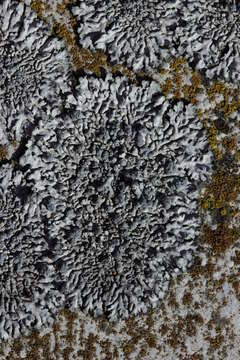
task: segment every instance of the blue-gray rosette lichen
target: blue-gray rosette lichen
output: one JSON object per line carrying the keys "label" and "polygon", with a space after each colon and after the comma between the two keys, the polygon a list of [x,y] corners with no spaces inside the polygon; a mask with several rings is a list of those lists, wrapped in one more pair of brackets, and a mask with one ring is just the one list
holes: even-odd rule
{"label": "blue-gray rosette lichen", "polygon": [[203,0],[196,1],[192,0],[185,1],[181,10],[182,14],[181,22],[185,25],[183,26],[178,25],[175,37],[179,45],[179,54],[184,56],[193,64],[194,68],[201,70],[209,78],[219,78],[229,81],[238,82],[240,79],[240,47],[239,43],[240,39],[239,31],[240,27],[240,9],[239,2],[232,0],[228,1],[218,0],[211,1]]}
{"label": "blue-gray rosette lichen", "polygon": [[15,0],[3,0],[0,4],[0,71],[1,75],[0,80],[0,145],[8,148],[8,153],[9,159],[15,150],[12,143],[19,144],[35,125],[44,113],[55,115],[60,112],[62,101],[62,95],[68,91],[70,87],[70,69],[69,58],[63,42],[52,37],[46,24],[43,23],[29,7]]}
{"label": "blue-gray rosette lichen", "polygon": [[72,12],[77,22],[77,32],[80,45],[91,50],[102,50],[107,53],[111,61],[119,63],[124,63],[136,70],[151,70],[160,66],[162,60],[175,52],[172,41],[176,19],[177,9],[175,1],[142,0],[128,0],[124,1],[118,0],[89,0],[85,1],[79,0],[74,3],[72,8]]}
{"label": "blue-gray rosette lichen", "polygon": [[34,130],[26,152],[20,163],[27,169],[26,176],[36,187],[35,195],[42,215],[48,227],[48,236],[58,250],[55,257],[56,284],[66,297],[66,303],[73,308],[79,307],[96,315],[104,313],[113,319],[124,317],[144,311],[150,306],[157,306],[167,290],[170,277],[187,269],[192,263],[197,247],[200,223],[198,208],[199,185],[210,176],[211,159],[204,131],[192,105],[179,101],[167,100],[159,93],[158,84],[144,80],[138,87],[123,77],[112,78],[108,73],[104,80],[88,76],[80,79],[73,95],[69,96],[66,105],[67,113],[42,127],[40,121],[39,128]]}

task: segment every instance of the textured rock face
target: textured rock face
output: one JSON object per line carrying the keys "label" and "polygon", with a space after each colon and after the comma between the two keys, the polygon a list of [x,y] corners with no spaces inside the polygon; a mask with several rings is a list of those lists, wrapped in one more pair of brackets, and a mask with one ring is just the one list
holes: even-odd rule
{"label": "textured rock face", "polygon": [[40,211],[47,225],[49,239],[55,244],[57,277],[56,284],[66,295],[66,302],[72,307],[80,307],[96,315],[104,313],[113,319],[146,310],[149,305],[156,306],[167,289],[170,275],[187,269],[192,262],[193,254],[197,249],[196,242],[200,224],[197,208],[199,183],[209,178],[211,160],[204,132],[195,114],[192,105],[167,100],[159,94],[157,84],[145,81],[139,86],[130,84],[126,78],[107,75],[105,80],[91,77],[80,78],[74,97],[70,95],[67,102],[69,113],[65,117],[56,119],[43,128],[35,129],[21,164],[28,167],[26,178],[36,186],[36,196]]}
{"label": "textured rock face", "polygon": [[[203,128],[195,113],[196,107],[187,102],[164,98],[154,81],[143,81],[137,86],[124,77],[105,74],[99,79],[85,74],[75,80],[79,83],[71,93],[71,77],[68,58],[62,42],[51,37],[45,24],[27,7],[17,1],[3,0],[0,5],[0,146],[9,150],[0,165],[0,279],[1,283],[0,302],[0,337],[5,338],[25,333],[31,326],[39,327],[52,319],[61,305],[83,309],[95,315],[105,314],[112,319],[123,318],[157,306],[167,290],[170,277],[185,270],[191,265],[196,251],[200,225],[198,210],[199,191],[202,183],[210,177],[212,160]],[[221,67],[225,64],[237,71],[237,60],[231,60],[239,51],[233,40],[228,53],[221,48],[221,41],[217,42],[219,20],[227,19],[223,26],[228,32],[227,37],[235,36],[239,8],[232,2],[231,7],[237,15],[230,31],[227,26],[230,5],[215,2],[208,8],[203,0],[199,2],[199,14],[194,18],[192,14],[196,9],[196,2],[162,1],[89,1],[78,1],[72,10],[77,22],[80,44],[91,49],[103,49],[114,62],[125,58],[127,64],[137,70],[143,69],[150,72],[171,54],[182,54],[205,70],[209,60],[217,58]],[[216,29],[211,38],[207,20],[208,13]],[[209,46],[209,54],[197,42]],[[208,70],[207,74],[210,78],[216,70]],[[189,16],[193,24],[188,28]],[[191,34],[192,29],[199,35]],[[186,26],[186,34],[181,31]]]}
{"label": "textured rock face", "polygon": [[37,123],[43,112],[46,113],[58,114],[62,101],[62,95],[69,90],[70,75],[69,62],[67,53],[62,42],[51,37],[47,26],[24,4],[14,0],[3,0],[0,4],[0,71],[1,75],[0,82],[0,143],[4,146],[8,146],[9,158],[14,151],[12,144],[14,142],[20,143],[24,137],[28,135],[29,129]]}
{"label": "textured rock face", "polygon": [[94,50],[98,49],[106,51],[112,61],[121,63],[124,62],[135,70],[152,70],[160,65],[162,60],[174,52],[171,39],[173,38],[174,24],[176,21],[176,17],[178,1],[172,1],[146,0],[140,1],[136,0],[132,1],[110,0],[88,0],[86,1],[78,0],[72,9],[73,14],[77,22],[77,28],[80,45]]}
{"label": "textured rock face", "polygon": [[240,23],[240,6],[238,1],[225,1],[219,0],[211,1],[203,0],[197,1],[189,0],[186,1],[182,11],[184,27],[179,26],[176,36],[180,45],[179,49],[179,53],[184,56],[193,63],[196,69],[201,69],[208,78],[218,77],[226,80],[236,82],[240,80],[240,47],[239,43],[240,37],[239,33]]}
{"label": "textured rock face", "polygon": [[9,165],[3,165],[0,169],[0,217],[1,221],[0,230],[0,281],[1,285],[0,298],[0,336],[4,339],[24,333],[32,326],[38,327],[52,320],[57,310],[63,304],[62,299],[64,297],[57,292],[54,287],[53,276],[54,273],[49,254],[48,244],[46,240],[46,233],[38,205],[32,198],[32,192],[31,185],[24,180],[23,174],[19,171],[14,169]]}

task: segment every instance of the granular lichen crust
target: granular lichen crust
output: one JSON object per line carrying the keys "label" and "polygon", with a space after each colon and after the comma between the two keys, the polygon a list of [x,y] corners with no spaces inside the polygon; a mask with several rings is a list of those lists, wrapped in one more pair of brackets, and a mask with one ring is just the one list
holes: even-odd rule
{"label": "granular lichen crust", "polygon": [[28,131],[30,126],[35,126],[43,112],[55,115],[60,112],[62,99],[62,95],[70,90],[70,66],[69,57],[64,47],[64,43],[52,37],[47,26],[42,20],[38,19],[35,13],[27,6],[15,0],[3,0],[0,4],[0,71],[1,75],[0,82],[0,146],[8,146],[8,157],[10,158],[15,149],[12,145],[12,142],[20,143]]}
{"label": "granular lichen crust", "polygon": [[24,180],[24,177],[20,170],[13,169],[10,165],[6,164],[1,166],[0,171],[0,280],[1,287],[0,294],[0,338],[5,339],[19,336],[21,334],[25,334],[34,327],[39,329],[42,325],[52,321],[57,311],[62,304],[63,296],[55,290],[53,280],[54,270],[47,241],[46,240],[46,234],[37,203],[32,200],[32,186]]}
{"label": "granular lichen crust", "polygon": [[199,233],[200,221],[198,214],[198,187],[211,174],[211,157],[203,128],[194,111],[194,107],[190,104],[166,99],[160,94],[157,83],[145,81],[139,86],[132,84],[124,77],[113,77],[107,74],[104,80],[91,77],[80,78],[74,96],[69,96],[67,103],[68,113],[65,117],[56,119],[43,128],[35,129],[27,150],[20,164],[29,166],[25,176],[36,184],[40,210],[46,219],[50,238],[58,240],[58,258],[56,264],[59,287],[65,292],[67,302],[73,308],[79,307],[96,315],[104,313],[113,319],[144,311],[150,306],[158,305],[168,287],[168,281],[171,276],[187,269],[192,263]]}
{"label": "granular lichen crust", "polygon": [[106,52],[112,61],[126,64],[135,70],[152,70],[160,65],[162,59],[166,59],[170,54],[175,55],[171,40],[174,32],[177,12],[176,1],[140,0],[129,0],[125,1],[117,0],[89,0],[85,1],[79,0],[72,6],[72,12],[75,19],[80,45],[91,50],[102,50]]}
{"label": "granular lichen crust", "polygon": [[192,63],[195,69],[202,70],[204,74],[210,79],[214,78],[223,79],[227,81],[238,82],[240,79],[240,64],[239,60],[240,54],[240,47],[239,43],[240,39],[239,31],[240,25],[240,10],[239,1],[229,1],[215,0],[210,2],[206,0],[189,0],[184,3],[182,10],[182,19],[185,23],[184,27],[178,25],[176,36],[180,45],[179,50],[179,55],[184,56]]}

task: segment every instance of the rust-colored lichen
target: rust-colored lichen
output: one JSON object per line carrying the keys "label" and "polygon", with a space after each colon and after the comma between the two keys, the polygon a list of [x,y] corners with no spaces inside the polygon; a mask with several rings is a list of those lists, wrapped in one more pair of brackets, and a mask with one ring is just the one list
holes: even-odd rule
{"label": "rust-colored lichen", "polygon": [[212,151],[215,156],[216,160],[218,160],[218,161],[222,159],[222,153],[220,149],[220,144],[218,140],[217,139],[217,130],[215,124],[211,121],[209,117],[208,112],[206,112],[204,117],[201,118],[203,125],[205,129],[209,144]]}
{"label": "rust-colored lichen", "polygon": [[233,245],[235,241],[239,240],[240,233],[240,229],[238,228],[231,228],[227,225],[226,224],[222,224],[217,226],[217,229],[213,230],[207,226],[204,226],[203,233],[203,238],[204,242],[211,246],[211,248],[215,254],[220,255],[224,253],[227,249]]}
{"label": "rust-colored lichen", "polygon": [[183,305],[189,306],[192,302],[192,293],[188,291],[185,291],[185,292],[183,296],[182,301]]}
{"label": "rust-colored lichen", "polygon": [[8,153],[7,148],[3,146],[0,146],[0,162],[2,160],[6,160]]}
{"label": "rust-colored lichen", "polygon": [[44,6],[42,2],[40,1],[42,0],[34,0],[31,2],[31,6],[32,10],[36,12],[36,13],[39,17],[43,17],[44,13]]}
{"label": "rust-colored lichen", "polygon": [[223,170],[220,167],[213,175],[210,182],[206,187],[204,194],[201,200],[202,202],[202,207],[206,210],[215,209],[220,209],[227,208],[231,207],[231,203],[235,200],[240,191],[240,175],[235,174],[231,174],[229,171]]}

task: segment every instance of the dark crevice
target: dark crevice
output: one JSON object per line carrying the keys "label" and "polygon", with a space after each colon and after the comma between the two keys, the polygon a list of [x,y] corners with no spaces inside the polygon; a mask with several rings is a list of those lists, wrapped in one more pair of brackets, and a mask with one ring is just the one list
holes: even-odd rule
{"label": "dark crevice", "polygon": [[10,159],[4,159],[0,161],[0,167],[5,164],[12,164],[15,170],[19,170],[23,173],[27,171],[29,167],[27,164],[27,166],[23,166],[19,164],[20,159],[25,153],[27,149],[27,145],[29,140],[31,139],[33,131],[37,126],[40,118],[36,118],[34,122],[27,125],[25,131],[25,135],[22,139],[18,147]]}

